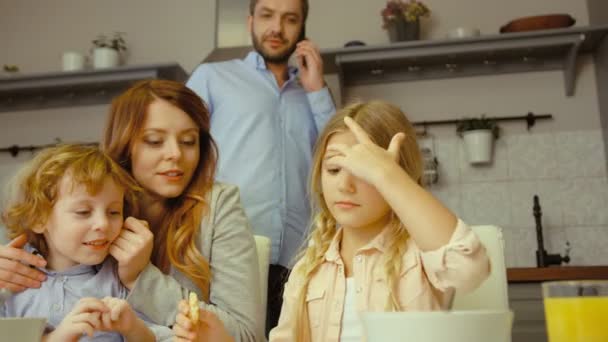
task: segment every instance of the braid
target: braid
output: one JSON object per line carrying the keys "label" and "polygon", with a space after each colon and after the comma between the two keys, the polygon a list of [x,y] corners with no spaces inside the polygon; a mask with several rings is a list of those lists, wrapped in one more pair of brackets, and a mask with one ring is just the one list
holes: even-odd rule
{"label": "braid", "polygon": [[303,279],[294,308],[295,319],[294,334],[297,342],[307,342],[311,340],[310,335],[310,322],[306,302],[306,295],[309,283],[321,264],[324,262],[324,256],[330,245],[336,232],[336,222],[331,216],[322,211],[316,216],[314,223],[314,228],[309,239],[311,242],[305,250],[301,259],[301,267],[293,271],[300,273],[298,279]]}
{"label": "braid", "polygon": [[390,232],[387,237],[387,238],[390,243],[388,250],[385,256],[384,268],[387,281],[388,293],[387,303],[385,309],[387,311],[403,311],[396,294],[399,280],[399,276],[402,266],[402,258],[405,252],[407,239],[409,238],[408,232],[399,220],[393,216],[389,226]]}

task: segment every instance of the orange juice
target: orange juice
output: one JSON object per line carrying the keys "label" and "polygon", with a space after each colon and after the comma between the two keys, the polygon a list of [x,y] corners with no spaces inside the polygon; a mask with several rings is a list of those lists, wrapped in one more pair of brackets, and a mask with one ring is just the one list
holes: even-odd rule
{"label": "orange juice", "polygon": [[545,314],[547,330],[549,342],[608,342],[608,297],[553,297],[544,299]]}

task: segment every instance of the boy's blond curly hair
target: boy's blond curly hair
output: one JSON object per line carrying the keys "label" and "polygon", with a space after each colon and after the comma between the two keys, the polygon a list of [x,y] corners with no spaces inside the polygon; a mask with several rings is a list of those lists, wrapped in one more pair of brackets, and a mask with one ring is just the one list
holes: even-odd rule
{"label": "boy's blond curly hair", "polygon": [[48,255],[48,248],[43,236],[33,232],[32,228],[45,224],[57,200],[60,181],[67,176],[71,178],[72,187],[84,185],[89,193],[93,195],[100,191],[106,179],[110,179],[125,191],[125,202],[124,211],[125,215],[137,215],[136,193],[141,191],[135,180],[121,166],[116,163],[96,146],[80,144],[62,144],[41,151],[21,168],[10,183],[3,207],[2,220],[7,227],[9,238],[14,238],[24,233],[28,234],[28,242],[44,256]]}

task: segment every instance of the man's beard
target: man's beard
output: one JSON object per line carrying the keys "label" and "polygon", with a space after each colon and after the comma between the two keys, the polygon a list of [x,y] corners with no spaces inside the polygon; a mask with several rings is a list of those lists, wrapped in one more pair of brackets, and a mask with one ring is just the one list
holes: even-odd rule
{"label": "man's beard", "polygon": [[[260,54],[267,63],[276,64],[282,64],[287,63],[290,57],[296,49],[298,43],[294,43],[290,46],[283,53],[272,55],[267,51],[265,49],[262,41],[258,40],[255,34],[252,31],[251,36],[252,40],[254,49]],[[281,36],[276,38],[286,41],[282,36]]]}

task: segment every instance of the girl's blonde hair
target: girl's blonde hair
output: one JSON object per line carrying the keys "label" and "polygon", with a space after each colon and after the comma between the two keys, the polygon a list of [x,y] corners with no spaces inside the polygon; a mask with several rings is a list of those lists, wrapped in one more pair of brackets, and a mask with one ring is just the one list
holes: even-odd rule
{"label": "girl's blonde hair", "polygon": [[201,221],[208,209],[207,196],[213,186],[217,157],[217,146],[209,133],[210,125],[210,116],[207,107],[198,95],[181,83],[165,80],[149,80],[137,83],[113,101],[105,129],[103,148],[110,156],[127,170],[131,171],[131,153],[133,144],[142,131],[149,105],[156,99],[161,99],[184,111],[195,123],[199,129],[199,142],[200,156],[198,165],[189,184],[180,196],[166,200],[167,209],[158,230],[154,232],[154,243],[151,262],[164,272],[168,274],[170,264],[189,277],[201,290],[206,301],[208,301],[211,273],[208,261],[202,255],[195,244]]}
{"label": "girl's blonde hair", "polygon": [[[372,101],[364,103],[354,103],[337,112],[326,125],[317,142],[314,151],[310,181],[310,187],[312,206],[317,213],[313,220],[312,229],[305,248],[302,252],[299,265],[294,271],[299,278],[303,279],[294,310],[295,323],[294,335],[297,341],[310,341],[310,334],[309,317],[306,302],[306,296],[308,285],[312,277],[324,261],[324,256],[335,235],[337,228],[337,222],[331,214],[325,202],[321,184],[322,162],[327,144],[331,136],[336,133],[350,131],[343,121],[346,116],[350,117],[365,130],[373,142],[386,150],[393,136],[400,132],[405,133],[405,138],[402,143],[398,162],[411,178],[421,185],[421,178],[423,169],[422,158],[416,140],[415,130],[402,111],[395,106],[381,101]],[[386,240],[391,242],[385,257],[384,268],[389,290],[386,307],[387,311],[402,311],[395,293],[399,274],[401,267],[401,257],[405,251],[406,243],[409,236],[405,228],[395,215],[391,213],[392,218],[387,229],[390,229]]]}
{"label": "girl's blonde hair", "polygon": [[8,230],[11,239],[24,233],[28,234],[28,242],[44,256],[48,256],[48,247],[43,235],[34,233],[31,229],[46,223],[58,198],[59,184],[63,177],[70,177],[72,190],[75,186],[84,185],[89,193],[93,195],[97,194],[102,188],[106,179],[110,179],[118,186],[124,189],[124,215],[137,215],[136,194],[140,189],[135,180],[107,155],[96,146],[76,144],[64,144],[45,149],[41,151],[21,168],[9,185],[9,189],[4,208],[2,219]]}

